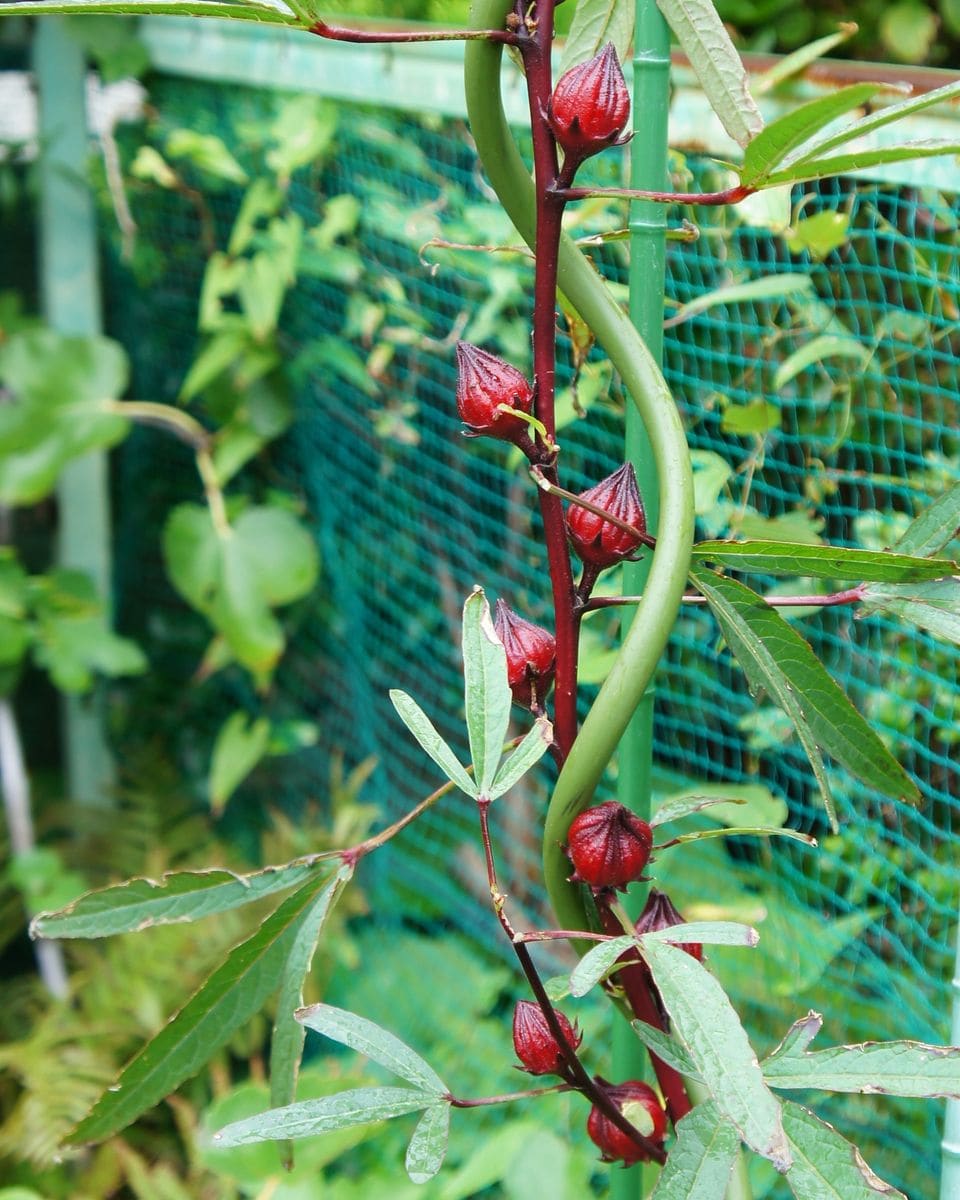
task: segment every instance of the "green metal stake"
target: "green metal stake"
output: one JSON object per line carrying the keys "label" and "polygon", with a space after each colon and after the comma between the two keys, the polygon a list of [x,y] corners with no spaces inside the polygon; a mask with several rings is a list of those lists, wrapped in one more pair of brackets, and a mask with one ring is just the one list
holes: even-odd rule
{"label": "green metal stake", "polygon": [[[633,70],[633,105],[635,136],[631,144],[630,187],[648,190],[666,190],[670,54],[670,32],[654,0],[636,0]],[[662,361],[666,207],[649,202],[634,202],[630,209],[630,318],[658,363]],[[621,742],[619,752],[619,795],[621,802],[646,819],[650,814],[653,730],[653,688],[645,694]],[[658,482],[648,439],[635,405],[626,405],[626,458],[634,463],[646,510],[648,527],[655,534],[658,526]],[[642,1045],[625,1022],[618,1020],[614,1032],[614,1054],[618,1080],[641,1077],[650,1071]],[[650,1193],[659,1169],[652,1163],[636,1171],[612,1172],[612,1200],[636,1200]],[[624,594],[637,594],[643,590],[649,569],[649,556],[643,561],[625,565],[623,579]],[[646,888],[634,887],[627,898],[628,911],[637,916],[646,898]]]}
{"label": "green metal stake", "polygon": [[[62,18],[52,16],[38,23],[34,45],[34,67],[38,82],[42,153],[39,160],[41,279],[44,314],[52,328],[69,335],[93,335],[100,332],[95,212],[86,173],[90,149],[86,119],[85,64],[81,47],[70,37]],[[107,465],[105,454],[90,454],[69,464],[59,482],[59,560],[62,565],[82,570],[92,577],[101,596],[110,596],[110,544]],[[113,780],[112,762],[103,733],[101,714],[96,701],[71,697],[65,701],[67,780],[70,797],[87,802],[104,802],[109,795]]]}

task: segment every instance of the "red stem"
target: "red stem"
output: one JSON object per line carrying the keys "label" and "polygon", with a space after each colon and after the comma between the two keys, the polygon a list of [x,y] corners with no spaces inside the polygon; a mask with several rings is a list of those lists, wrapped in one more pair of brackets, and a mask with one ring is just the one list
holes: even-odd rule
{"label": "red stem", "polygon": [[[648,1158],[662,1164],[666,1161],[666,1154],[661,1146],[640,1133],[624,1115],[608,1094],[605,1088],[587,1073],[560,1023],[535,965],[526,946],[520,942],[504,909],[505,897],[499,887],[489,829],[489,800],[481,796],[477,801],[489,888],[498,921],[510,940],[520,965],[551,1033],[559,1048],[564,1062],[564,1077],[571,1086],[579,1091],[604,1113],[610,1121],[644,1151]],[[623,933],[618,924],[618,935]]]}
{"label": "red stem", "polygon": [[[555,485],[557,476],[550,445],[555,439],[555,362],[557,273],[564,199],[553,191],[559,172],[557,146],[544,116],[552,92],[551,59],[554,0],[541,0],[537,7],[537,26],[532,35],[519,43],[525,66],[531,122],[537,203],[533,324],[533,359],[537,416],[548,432],[542,475]],[[552,588],[556,645],[556,668],[554,690],[554,738],[560,763],[566,758],[577,734],[577,655],[578,633],[575,615],[575,590],[561,498],[540,490],[539,499]]]}

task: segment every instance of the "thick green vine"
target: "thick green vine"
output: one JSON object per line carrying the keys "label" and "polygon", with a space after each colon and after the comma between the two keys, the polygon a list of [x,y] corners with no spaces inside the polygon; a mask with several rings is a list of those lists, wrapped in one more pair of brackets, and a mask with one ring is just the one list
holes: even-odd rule
{"label": "thick green vine", "polygon": [[[547,814],[544,837],[544,867],[546,888],[561,927],[584,928],[587,917],[580,888],[568,883],[569,863],[561,849],[570,821],[587,806],[657,666],[677,614],[684,588],[694,533],[693,480],[684,428],[665,381],[645,344],[581,251],[565,236],[560,248],[559,287],[589,326],[624,381],[648,433],[660,481],[660,532],[644,596],[619,654],[586,719],[561,772]],[[522,236],[532,247],[535,233],[536,210],[533,184],[505,117],[500,94],[501,45],[473,41],[466,46],[465,85],[468,114],[478,154],[494,190]],[[469,17],[473,28],[502,28],[509,6],[507,0],[475,0]]]}

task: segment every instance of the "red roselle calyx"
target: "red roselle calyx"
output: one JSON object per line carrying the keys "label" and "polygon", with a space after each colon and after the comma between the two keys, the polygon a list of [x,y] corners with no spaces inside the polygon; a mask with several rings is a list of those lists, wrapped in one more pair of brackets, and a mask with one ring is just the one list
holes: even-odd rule
{"label": "red roselle calyx", "polygon": [[504,409],[509,408],[530,414],[533,404],[533,391],[522,373],[501,359],[474,345],[462,341],[457,344],[458,377],[457,384],[457,406],[468,436],[483,435],[514,442],[529,439],[528,425],[523,419]]}
{"label": "red roselle calyx", "polygon": [[[531,1002],[521,1000],[516,1005],[513,1022],[513,1041],[515,1051],[523,1069],[532,1075],[565,1074],[565,1062],[562,1050],[553,1034],[539,1005]],[[553,1010],[559,1025],[572,1049],[577,1050],[583,1037],[561,1012]]]}
{"label": "red roselle calyx", "polygon": [[[611,566],[633,554],[641,544],[640,536],[636,537],[587,509],[571,503],[566,513],[566,523],[570,539],[575,551],[585,565],[599,569]],[[598,484],[580,494],[580,498],[602,509],[637,530],[638,535],[646,533],[645,511],[632,464],[627,463]]]}
{"label": "red roselle calyx", "polygon": [[586,883],[595,890],[610,889],[625,890],[629,884],[640,879],[650,857],[653,839],[650,825],[615,800],[585,810],[577,816],[568,828],[567,853],[575,869],[570,881]]}
{"label": "red roselle calyx", "polygon": [[[683,923],[683,918],[667,895],[655,889],[651,889],[645,906],[635,923],[635,931],[641,934],[666,929]],[[677,946],[699,961],[703,959],[702,945],[698,943],[676,943]]]}
{"label": "red roselle calyx", "polygon": [[548,120],[558,143],[567,155],[577,163],[617,142],[626,124],[630,109],[630,98],[614,45],[610,42],[590,60],[570,69],[558,80],[548,107]]}
{"label": "red roselle calyx", "polygon": [[497,600],[494,614],[494,627],[506,651],[508,680],[515,703],[527,709],[540,710],[553,681],[556,655],[556,644],[553,635],[546,629],[520,617],[502,600]]}
{"label": "red roselle calyx", "polygon": [[[666,1130],[666,1115],[654,1091],[641,1081],[627,1081],[619,1085],[606,1087],[607,1094],[623,1114],[638,1131],[657,1144],[662,1144]],[[593,1106],[587,1121],[587,1132],[592,1141],[601,1149],[603,1162],[623,1161],[626,1166],[650,1159],[644,1150],[615,1125],[598,1107]]]}

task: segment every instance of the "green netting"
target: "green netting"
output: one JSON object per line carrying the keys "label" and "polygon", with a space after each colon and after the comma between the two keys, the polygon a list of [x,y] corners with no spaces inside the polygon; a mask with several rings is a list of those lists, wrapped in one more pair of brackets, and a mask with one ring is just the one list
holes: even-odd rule
{"label": "green netting", "polygon": [[[373,754],[380,764],[363,794],[387,816],[400,814],[437,782],[388,705],[388,687],[410,690],[454,744],[462,747],[457,639],[461,599],[477,581],[534,620],[547,618],[549,593],[528,478],[503,446],[462,442],[454,402],[454,335],[498,347],[522,367],[528,358],[529,262],[492,255],[418,253],[429,236],[491,241],[504,236],[461,124],[342,107],[334,156],[322,173],[294,181],[295,204],[314,221],[323,198],[348,192],[362,200],[360,244],[367,272],[356,286],[306,277],[285,305],[283,322],[298,405],[298,423],[261,469],[263,487],[278,479],[298,489],[323,556],[323,586],[289,616],[292,644],[267,703],[270,712],[309,714],[323,727],[321,746],[263,767],[233,800],[228,818],[239,830],[263,800],[297,814],[308,800],[323,797],[334,753],[354,764]],[[832,671],[920,783],[924,804],[913,811],[834,772],[844,832],[829,835],[804,756],[773,708],[753,702],[707,611],[690,608],[679,622],[657,684],[656,757],[663,789],[689,779],[765,785],[790,805],[793,826],[817,834],[822,847],[710,843],[657,865],[682,907],[729,899],[763,924],[765,955],[751,977],[719,951],[712,957],[767,1049],[807,1007],[825,1007],[830,1041],[901,1036],[945,1040],[958,883],[958,654],[927,636],[837,609],[796,619]],[[958,472],[958,203],[954,198],[842,179],[794,196],[802,218],[833,209],[849,215],[849,237],[820,259],[729,213],[698,212],[699,241],[668,246],[668,297],[682,303],[728,282],[788,271],[810,276],[814,293],[802,300],[720,306],[667,330],[666,367],[705,470],[725,459],[734,472],[700,532],[759,531],[769,519],[788,520],[791,538],[817,537],[849,545],[888,546],[908,516]],[[172,501],[197,495],[189,458],[153,435],[140,432],[120,452],[117,470],[117,597],[122,624],[146,642],[154,665],[150,695],[176,695],[160,720],[199,796],[213,734],[227,707],[252,700],[237,679],[190,687],[204,637],[163,583],[156,522]],[[142,249],[133,271],[111,250],[106,275],[109,332],[126,343],[134,362],[134,396],[174,397],[196,344],[196,303],[204,260],[201,216],[182,196],[146,189],[131,195]],[[378,913],[412,917],[421,929],[461,929],[498,954],[469,807],[453,802],[430,812],[402,841],[375,858],[370,892]],[[852,1099],[817,1105],[861,1137],[874,1168],[917,1200],[937,1192],[939,1104]],[[273,110],[274,93],[160,79],[151,96],[165,123],[219,133],[243,160],[242,123]],[[621,460],[623,399],[614,382],[562,436],[568,485],[585,488]],[[536,822],[546,791],[533,785],[498,813],[505,875],[515,907],[534,918],[540,906]],[[361,384],[329,348],[348,342],[362,363],[368,352],[356,310],[358,294],[395,307],[414,326],[379,382]],[[868,362],[836,357],[812,364],[779,389],[773,375],[790,353],[820,333],[848,336],[871,352]],[[775,404],[780,425],[759,438],[728,433],[729,413],[760,398]],[[591,617],[588,663],[596,670],[616,622]],[[604,273],[624,284],[627,257],[621,242],[595,253]],[[221,190],[210,203],[222,242],[239,196]],[[143,690],[134,696],[129,738],[154,736],[137,714],[154,713]],[[683,168],[709,185],[711,167],[690,159]],[[836,955],[824,970],[818,956],[834,936]],[[395,1012],[412,1008],[413,997],[394,995]]]}

